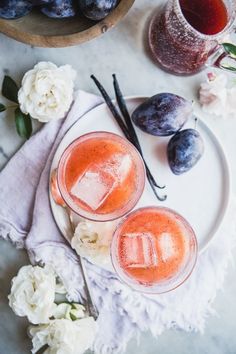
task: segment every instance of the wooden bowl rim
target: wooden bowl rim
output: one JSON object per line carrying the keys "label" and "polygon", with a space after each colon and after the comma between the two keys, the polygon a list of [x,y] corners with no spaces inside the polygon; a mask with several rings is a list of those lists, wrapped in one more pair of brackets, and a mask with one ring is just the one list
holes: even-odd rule
{"label": "wooden bowl rim", "polygon": [[135,0],[122,0],[112,12],[104,19],[98,22],[93,26],[83,31],[72,34],[64,35],[39,35],[26,32],[24,30],[20,30],[10,24],[15,20],[8,20],[0,19],[0,31],[6,35],[18,41],[38,47],[44,47],[48,48],[53,47],[66,47],[75,45],[83,43],[93,39],[98,36],[104,33],[109,29],[116,25],[128,12],[132,6]]}

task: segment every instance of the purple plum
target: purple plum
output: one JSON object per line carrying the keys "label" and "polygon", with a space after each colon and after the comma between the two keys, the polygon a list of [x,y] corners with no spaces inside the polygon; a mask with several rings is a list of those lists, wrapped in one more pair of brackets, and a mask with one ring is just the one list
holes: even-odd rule
{"label": "purple plum", "polygon": [[77,11],[77,7],[75,5],[73,0],[54,0],[46,6],[42,7],[41,10],[46,16],[53,18],[66,18],[75,16]]}
{"label": "purple plum", "polygon": [[52,2],[54,0],[31,0],[31,1],[34,6],[45,5],[46,5]]}
{"label": "purple plum", "polygon": [[92,20],[97,21],[102,19],[106,17],[116,6],[118,2],[118,0],[78,0],[79,6],[84,16]]}
{"label": "purple plum", "polygon": [[202,156],[204,152],[204,143],[202,138],[197,130],[193,129],[186,129],[176,133],[169,141],[167,149],[167,153],[169,165],[171,169],[174,174],[179,175],[184,173],[188,171],[195,166]]}
{"label": "purple plum", "polygon": [[32,10],[33,6],[30,0],[4,0],[0,1],[0,18],[9,19],[16,19],[22,17],[26,15]]}
{"label": "purple plum", "polygon": [[169,93],[160,93],[148,99],[138,107],[135,110],[132,115],[132,119],[135,125],[145,132],[157,136],[169,136],[174,134],[181,129],[193,112],[192,103],[188,101],[182,97]]}

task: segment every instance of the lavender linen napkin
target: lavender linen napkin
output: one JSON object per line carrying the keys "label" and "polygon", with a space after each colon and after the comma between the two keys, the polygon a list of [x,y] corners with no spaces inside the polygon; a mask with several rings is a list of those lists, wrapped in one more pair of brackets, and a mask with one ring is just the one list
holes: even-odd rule
{"label": "lavender linen napkin", "polygon": [[[166,329],[175,327],[189,331],[203,331],[206,317],[213,312],[212,303],[216,295],[217,290],[222,288],[226,268],[230,258],[235,234],[235,207],[232,203],[226,220],[214,241],[206,252],[200,256],[194,272],[188,281],[174,292],[156,296],[148,296],[132,291],[118,280],[115,274],[104,270],[85,261],[89,282],[93,297],[99,310],[98,326],[99,330],[94,345],[94,351],[98,354],[120,353],[124,351],[129,340],[133,336],[138,336],[141,331],[151,330],[154,336],[159,335]],[[49,202],[48,191],[49,172],[52,160],[57,147],[64,135],[77,120],[90,110],[102,102],[102,98],[80,91],[76,95],[74,103],[68,115],[64,120],[48,123],[24,145],[15,155],[0,174],[0,236],[6,239],[10,239],[17,247],[26,248],[32,263],[41,262],[52,265],[65,284],[70,297],[75,301],[83,301],[83,284],[77,255],[72,250],[61,235],[54,221]]]}

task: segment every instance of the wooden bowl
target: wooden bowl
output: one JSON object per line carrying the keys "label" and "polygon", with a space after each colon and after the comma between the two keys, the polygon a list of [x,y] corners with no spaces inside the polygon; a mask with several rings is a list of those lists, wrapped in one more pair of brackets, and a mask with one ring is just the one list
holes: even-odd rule
{"label": "wooden bowl", "polygon": [[117,24],[126,14],[133,4],[135,0],[120,0],[116,8],[104,19],[98,22],[95,22],[79,15],[68,19],[52,19],[45,16],[38,10],[34,10],[28,15],[16,20],[8,20],[0,19],[0,31],[8,36],[21,42],[40,47],[65,47],[79,44],[90,40],[106,32],[110,28]]}

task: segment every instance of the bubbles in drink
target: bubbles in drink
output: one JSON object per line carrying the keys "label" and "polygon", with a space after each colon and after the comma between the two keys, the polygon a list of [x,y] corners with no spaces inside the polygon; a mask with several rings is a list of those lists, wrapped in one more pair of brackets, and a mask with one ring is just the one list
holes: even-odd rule
{"label": "bubbles in drink", "polygon": [[112,174],[116,179],[118,183],[122,183],[126,178],[132,166],[132,161],[130,155],[126,154],[115,154],[114,156],[105,163],[103,165],[103,170],[107,172]]}
{"label": "bubbles in drink", "polygon": [[158,241],[161,255],[161,258],[163,262],[167,262],[168,261],[175,256],[176,252],[175,241],[174,243],[173,237],[171,234],[167,233],[162,233],[164,234],[161,234]]}
{"label": "bubbles in drink", "polygon": [[155,244],[155,240],[154,236],[150,233],[129,233],[124,235],[123,235],[122,239],[123,243],[123,260],[128,268],[148,268],[157,266],[158,262],[158,258],[156,252]]}

